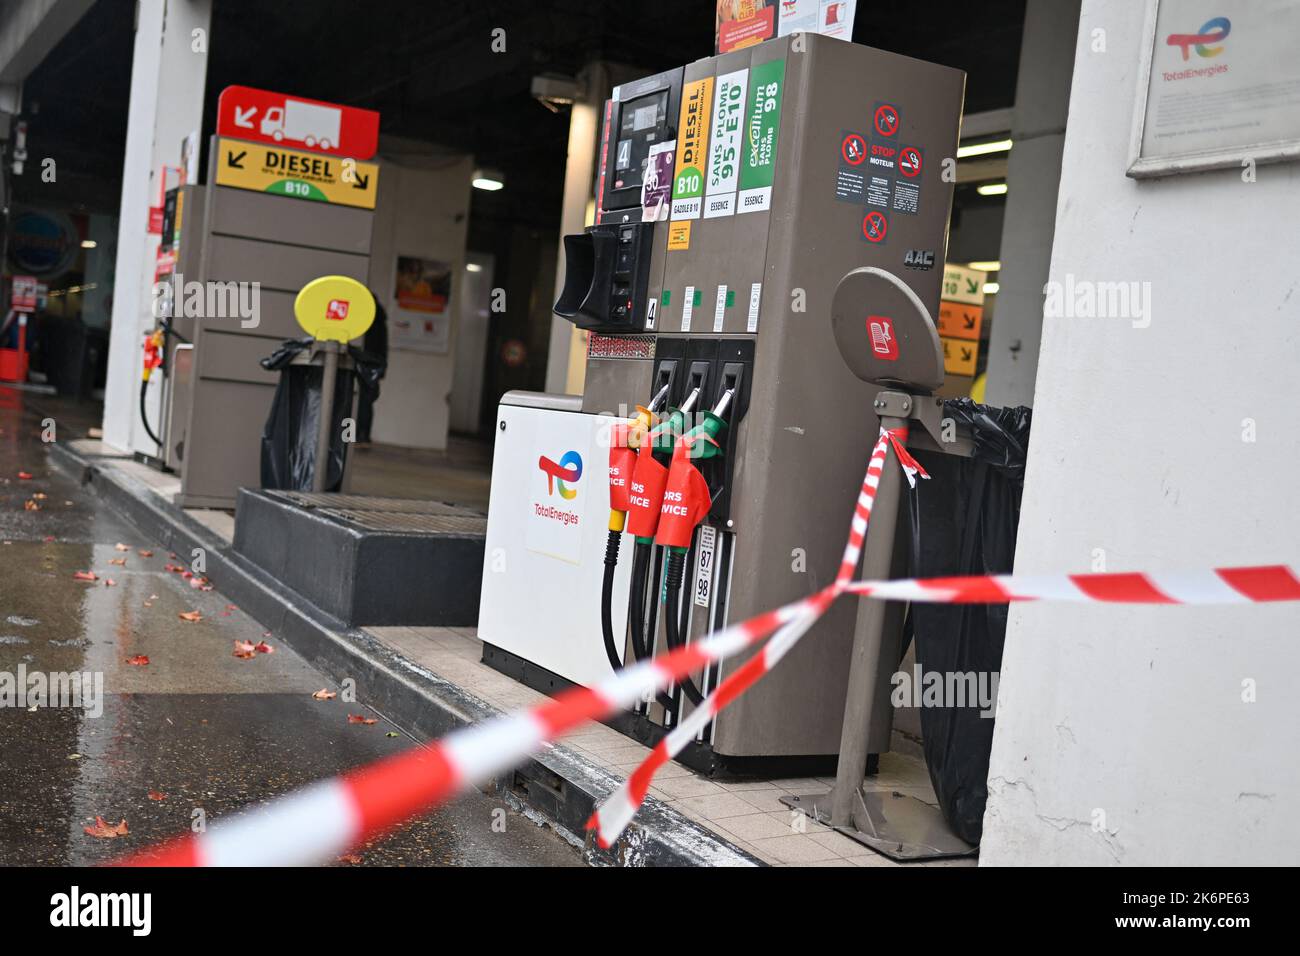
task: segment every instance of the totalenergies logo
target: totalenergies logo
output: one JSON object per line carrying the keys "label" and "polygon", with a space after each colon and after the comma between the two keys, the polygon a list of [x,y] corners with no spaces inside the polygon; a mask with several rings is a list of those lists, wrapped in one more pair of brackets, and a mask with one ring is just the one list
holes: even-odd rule
{"label": "totalenergies logo", "polygon": [[1230,20],[1225,17],[1216,17],[1209,20],[1194,34],[1172,34],[1167,37],[1166,44],[1181,48],[1183,62],[1190,58],[1190,51],[1194,47],[1199,57],[1212,58],[1222,53],[1224,49],[1223,45],[1213,46],[1209,45],[1220,43],[1227,38],[1231,29]]}
{"label": "totalenergies logo", "polygon": [[564,500],[572,500],[576,495],[578,490],[567,485],[575,484],[580,480],[583,470],[582,459],[576,451],[570,450],[563,455],[558,462],[541,455],[538,464],[540,469],[547,475],[548,495],[552,495],[557,491]]}

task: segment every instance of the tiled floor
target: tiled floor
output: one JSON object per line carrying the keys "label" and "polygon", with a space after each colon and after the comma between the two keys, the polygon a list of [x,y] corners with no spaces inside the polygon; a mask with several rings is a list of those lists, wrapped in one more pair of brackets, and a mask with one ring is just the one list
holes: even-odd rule
{"label": "tiled floor", "polygon": [[[650,794],[764,861],[774,865],[855,866],[894,866],[893,861],[781,804],[780,797],[829,791],[834,778],[782,778],[766,780],[724,781],[710,780],[680,765],[671,763],[659,772]],[[480,663],[481,645],[472,628],[377,627],[366,630],[399,653],[503,711],[528,706],[542,699],[543,695]],[[612,772],[626,776],[650,753],[649,749],[603,725],[593,725],[562,740],[563,745]],[[879,774],[868,781],[871,788],[903,793],[936,805],[924,762],[916,757],[890,753],[882,756]],[[934,864],[939,865],[974,865],[973,858]]]}

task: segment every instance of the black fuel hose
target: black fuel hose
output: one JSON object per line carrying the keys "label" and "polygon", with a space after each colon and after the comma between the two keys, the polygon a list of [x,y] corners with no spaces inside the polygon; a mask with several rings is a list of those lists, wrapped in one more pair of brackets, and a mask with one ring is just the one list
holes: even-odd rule
{"label": "black fuel hose", "polygon": [[[633,653],[638,660],[647,660],[650,655],[645,633],[645,595],[653,545],[646,543],[637,542],[634,549],[631,583],[630,609],[631,627],[631,638]],[[677,709],[676,702],[668,695],[661,691],[656,693],[656,699],[665,710],[675,714]]]}
{"label": "black fuel hose", "polygon": [[[672,651],[684,646],[683,634],[684,626],[683,618],[689,611],[689,605],[683,605],[681,595],[686,553],[670,549],[668,557],[666,576],[666,601],[665,616],[667,644]],[[680,684],[686,697],[696,706],[700,706],[705,698],[691,676],[683,675]]]}
{"label": "black fuel hose", "polygon": [[612,598],[614,579],[618,558],[622,532],[611,530],[608,535],[604,566],[601,601],[602,629],[605,649],[611,666],[615,671],[622,670],[623,664],[619,655],[613,631],[612,616]]}
{"label": "black fuel hose", "polygon": [[162,445],[161,441],[152,429],[148,420],[146,399],[148,384],[148,380],[144,379],[141,384],[140,399],[140,414],[142,423],[146,432],[151,440],[161,449]]}

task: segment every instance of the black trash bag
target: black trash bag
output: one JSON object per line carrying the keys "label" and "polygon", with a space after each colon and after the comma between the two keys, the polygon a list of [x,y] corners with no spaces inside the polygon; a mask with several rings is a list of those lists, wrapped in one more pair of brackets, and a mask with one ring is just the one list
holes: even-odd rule
{"label": "black trash bag", "polygon": [[[963,398],[944,401],[944,414],[973,436],[975,451],[970,459],[934,452],[915,452],[933,479],[917,483],[908,496],[911,575],[918,577],[1011,573],[1013,563],[1031,418],[1030,408],[992,408]],[[909,623],[916,645],[916,658],[922,679],[933,672],[943,677],[945,688],[961,687],[967,698],[963,707],[945,693],[942,706],[921,706],[920,713],[924,750],[931,780],[945,819],[957,835],[973,845],[981,840],[997,691],[994,677],[1000,670],[1008,613],[1006,604],[915,604],[909,608]],[[949,680],[949,673],[966,678]]]}
{"label": "black trash bag", "polygon": [[[263,489],[312,490],[323,374],[322,365],[292,365],[293,357],[313,346],[313,339],[286,340],[272,355],[261,360],[260,364],[269,371],[280,371],[280,378],[262,437],[260,475]],[[325,491],[338,491],[341,486],[346,455],[341,423],[351,412],[354,386],[373,401],[378,395],[383,363],[360,349],[349,346],[348,351],[355,367],[338,370],[331,419],[331,433]]]}

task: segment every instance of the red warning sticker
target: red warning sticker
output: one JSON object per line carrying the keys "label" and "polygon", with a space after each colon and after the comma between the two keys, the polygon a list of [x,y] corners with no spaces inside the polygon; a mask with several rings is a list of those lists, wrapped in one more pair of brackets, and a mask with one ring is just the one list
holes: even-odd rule
{"label": "red warning sticker", "polygon": [[899,355],[898,345],[894,332],[891,319],[883,316],[869,315],[867,319],[867,330],[870,337],[872,352],[876,358],[888,361],[896,361]]}
{"label": "red warning sticker", "polygon": [[882,103],[876,107],[873,120],[876,131],[882,136],[889,137],[897,133],[899,126],[899,115],[897,109],[892,104]]}
{"label": "red warning sticker", "polygon": [[867,151],[864,137],[856,133],[847,133],[842,140],[841,154],[845,162],[853,166],[858,166],[865,160]]}
{"label": "red warning sticker", "polygon": [[862,232],[863,238],[872,243],[881,243],[885,239],[888,229],[888,220],[884,214],[873,209],[865,215],[862,221]]}
{"label": "red warning sticker", "polygon": [[918,148],[910,146],[902,149],[898,158],[898,170],[904,177],[913,178],[919,176],[922,168],[922,155]]}

